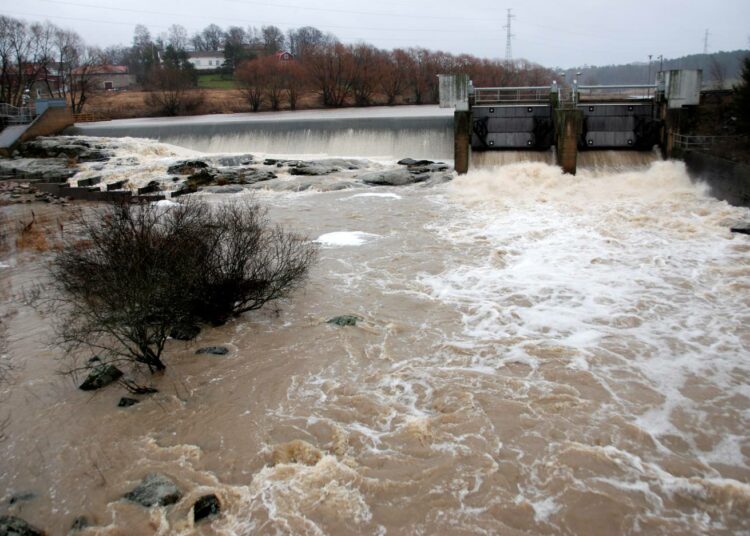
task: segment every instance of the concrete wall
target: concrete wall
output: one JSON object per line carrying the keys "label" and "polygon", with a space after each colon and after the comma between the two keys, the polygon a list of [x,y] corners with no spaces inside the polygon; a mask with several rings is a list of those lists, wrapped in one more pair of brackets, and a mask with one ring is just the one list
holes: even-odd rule
{"label": "concrete wall", "polygon": [[726,201],[732,205],[750,207],[750,165],[739,163],[698,151],[685,151],[682,156],[692,179],[702,181],[708,184],[714,197]]}
{"label": "concrete wall", "polygon": [[74,124],[74,120],[72,112],[69,107],[50,107],[32,123],[20,137],[19,142],[27,141],[40,136],[48,136],[60,134],[64,130]]}

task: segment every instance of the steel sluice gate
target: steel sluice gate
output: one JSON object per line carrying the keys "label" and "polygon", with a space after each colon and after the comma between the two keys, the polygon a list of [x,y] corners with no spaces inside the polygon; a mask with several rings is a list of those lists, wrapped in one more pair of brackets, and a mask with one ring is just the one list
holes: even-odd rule
{"label": "steel sluice gate", "polygon": [[550,104],[544,104],[504,105],[476,105],[472,107],[473,121],[471,143],[472,149],[479,150],[512,149],[524,149],[547,150],[554,144],[554,127],[552,115],[552,108]]}

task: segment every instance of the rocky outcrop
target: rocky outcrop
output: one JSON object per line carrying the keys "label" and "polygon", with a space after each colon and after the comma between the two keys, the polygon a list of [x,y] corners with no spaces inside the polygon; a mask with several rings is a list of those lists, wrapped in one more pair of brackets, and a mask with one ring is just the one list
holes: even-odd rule
{"label": "rocky outcrop", "polygon": [[433,164],[433,162],[429,160],[417,160],[410,158],[405,158],[398,162],[399,165],[410,166],[424,166]]}
{"label": "rocky outcrop", "polygon": [[100,389],[107,386],[116,381],[123,376],[123,372],[115,366],[108,364],[102,364],[94,367],[82,384],[78,387],[82,390],[87,391]]}
{"label": "rocky outcrop", "polygon": [[210,516],[218,515],[222,509],[218,498],[215,494],[211,494],[200,497],[195,503],[193,507],[193,518],[196,523]]}
{"label": "rocky outcrop", "polygon": [[71,159],[77,162],[84,162],[107,161],[115,155],[114,151],[102,143],[98,143],[77,137],[61,136],[52,136],[50,137],[42,137],[20,144],[17,150],[19,156],[27,158],[62,158]]}
{"label": "rocky outcrop", "polygon": [[341,170],[339,168],[335,167],[326,166],[314,163],[303,162],[293,167],[290,167],[289,172],[291,175],[306,176],[318,176],[327,175]]}
{"label": "rocky outcrop", "polygon": [[209,166],[205,161],[199,160],[184,160],[176,163],[167,168],[167,173],[171,175],[193,175],[204,169],[208,168]]}
{"label": "rocky outcrop", "polygon": [[20,158],[16,159],[0,159],[0,175],[4,178],[16,178],[24,180],[42,180],[46,182],[57,183],[61,183],[65,182],[76,174],[78,170],[76,165],[66,158],[48,158],[44,159],[26,158]]}
{"label": "rocky outcrop", "polygon": [[4,515],[0,517],[0,536],[44,536],[45,532],[31,525],[22,519],[14,516]]}
{"label": "rocky outcrop", "polygon": [[139,504],[145,507],[160,506],[166,506],[178,502],[183,495],[173,480],[163,474],[155,473],[151,473],[146,476],[138,486],[124,496],[125,499]]}

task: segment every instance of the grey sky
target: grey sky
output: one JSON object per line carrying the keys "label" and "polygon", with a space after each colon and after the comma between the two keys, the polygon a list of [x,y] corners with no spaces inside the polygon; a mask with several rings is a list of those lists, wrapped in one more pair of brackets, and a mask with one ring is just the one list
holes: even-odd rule
{"label": "grey sky", "polygon": [[154,35],[165,32],[172,23],[182,24],[191,33],[213,22],[221,27],[275,24],[283,29],[311,25],[335,34],[345,42],[366,41],[382,48],[420,46],[457,53],[464,52],[485,57],[505,57],[505,9],[513,8],[513,55],[549,66],[597,65],[647,60],[649,54],[671,58],[703,51],[704,31],[709,29],[709,52],[750,47],[750,0],[624,0],[619,2],[598,0],[474,0],[470,1],[426,0],[256,0],[131,0],[126,2],[113,0],[0,0],[0,13],[27,20],[49,20],[61,26],[76,29],[89,43],[101,46],[130,43],[134,26],[139,23],[146,25]]}

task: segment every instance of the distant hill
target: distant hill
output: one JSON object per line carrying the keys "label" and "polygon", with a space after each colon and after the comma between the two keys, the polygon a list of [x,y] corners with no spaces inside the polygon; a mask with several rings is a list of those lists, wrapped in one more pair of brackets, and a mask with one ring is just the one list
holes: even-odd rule
{"label": "distant hill", "polygon": [[[727,52],[723,51],[710,54],[695,54],[673,59],[664,59],[663,69],[703,69],[703,85],[708,88],[729,87],[740,77],[742,59],[750,54],[750,50],[737,50]],[[655,81],[655,74],[660,68],[660,61],[654,56],[650,69],[647,62],[601,66],[584,66],[573,68],[563,69],[566,73],[566,80],[571,83],[576,77],[576,73],[581,72],[579,83],[589,85],[626,84],[649,83],[649,69],[651,74],[651,82]]]}

